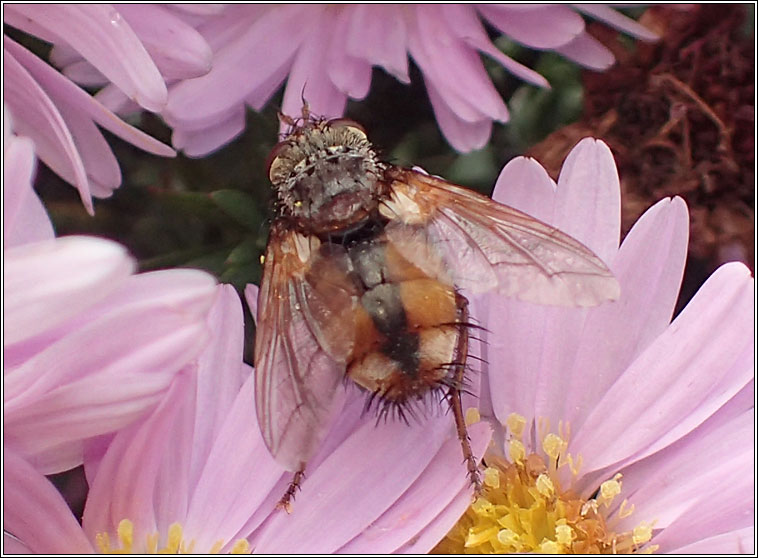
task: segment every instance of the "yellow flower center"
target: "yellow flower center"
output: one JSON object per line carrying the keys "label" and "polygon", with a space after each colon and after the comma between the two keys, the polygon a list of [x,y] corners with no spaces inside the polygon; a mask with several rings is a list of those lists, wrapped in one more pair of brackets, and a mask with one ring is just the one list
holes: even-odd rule
{"label": "yellow flower center", "polygon": [[[565,433],[559,424],[559,434],[545,433],[547,426],[541,425],[541,452],[528,453],[521,439],[526,421],[522,416],[512,414],[506,422],[510,438],[507,442],[509,460],[493,455],[485,456],[486,467],[483,473],[483,489],[459,521],[432,552],[444,554],[477,554],[534,552],[547,554],[570,553],[629,553],[637,551],[652,538],[652,525],[643,523],[630,532],[616,533],[610,528],[605,515],[622,490],[621,474],[617,475],[601,484],[594,499],[583,499],[568,489],[561,488],[558,471],[567,466],[574,478],[582,461],[571,457],[566,451],[568,444],[568,428]],[[633,512],[624,499],[620,507],[619,517],[625,517]],[[657,547],[649,544],[642,552],[653,552]]]}
{"label": "yellow flower center", "polygon": [[[173,523],[169,527],[164,546],[159,547],[159,533],[146,535],[144,544],[135,549],[134,542],[134,529],[133,524],[129,519],[124,519],[119,522],[117,529],[118,542],[113,547],[108,533],[100,533],[96,535],[96,544],[101,553],[108,554],[132,554],[136,553],[153,554],[189,554],[197,552],[203,553],[216,554],[224,547],[224,541],[218,541],[208,550],[195,549],[195,540],[185,541],[182,526],[178,523]],[[229,554],[249,554],[251,550],[247,539],[238,539],[230,549]]]}

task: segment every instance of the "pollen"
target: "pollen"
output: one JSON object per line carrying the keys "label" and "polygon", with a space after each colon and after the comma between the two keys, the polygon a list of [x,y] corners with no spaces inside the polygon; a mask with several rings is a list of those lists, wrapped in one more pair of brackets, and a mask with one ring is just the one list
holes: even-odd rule
{"label": "pollen", "polygon": [[470,426],[477,423],[481,421],[481,416],[479,410],[475,407],[470,407],[466,410],[465,417],[465,422],[467,426]]}
{"label": "pollen", "polygon": [[[186,540],[183,529],[180,523],[173,523],[168,528],[164,538],[158,532],[144,535],[144,543],[135,543],[133,522],[127,519],[123,519],[119,522],[116,533],[118,541],[112,542],[108,533],[100,533],[95,535],[95,542],[100,552],[104,554],[191,554],[196,552],[214,554],[219,553],[225,545],[223,540],[216,541],[207,551],[196,549],[194,539]],[[230,554],[249,554],[251,549],[248,541],[243,538],[238,540],[233,544],[228,552]],[[160,540],[164,540],[164,545],[160,546]]]}
{"label": "pollen", "polygon": [[[599,485],[594,499],[581,497],[570,486],[577,475],[575,469],[581,462],[580,456],[573,457],[567,452],[569,429],[559,425],[559,434],[546,432],[546,424],[539,428],[539,450],[530,452],[522,439],[526,423],[521,416],[513,414],[506,421],[508,436],[506,443],[511,460],[492,453],[484,456],[483,490],[457,523],[432,552],[442,554],[479,554],[510,553],[579,554],[653,552],[657,547],[648,544],[653,534],[653,525],[643,522],[629,532],[616,532],[613,528],[618,516],[608,517],[609,510],[619,508],[618,501],[623,490],[621,475],[617,474]],[[621,511],[630,508],[625,499],[620,506]]]}

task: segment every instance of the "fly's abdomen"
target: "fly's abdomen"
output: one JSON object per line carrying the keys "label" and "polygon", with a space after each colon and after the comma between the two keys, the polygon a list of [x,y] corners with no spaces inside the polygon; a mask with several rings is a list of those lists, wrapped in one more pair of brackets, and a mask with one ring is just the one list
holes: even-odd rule
{"label": "fly's abdomen", "polygon": [[352,246],[349,253],[355,269],[366,289],[357,308],[355,345],[347,367],[347,374],[356,384],[386,400],[400,402],[410,399],[421,398],[432,389],[448,383],[461,335],[465,334],[458,319],[459,311],[456,294],[453,287],[427,275],[420,268],[401,258],[386,241],[375,238]]}

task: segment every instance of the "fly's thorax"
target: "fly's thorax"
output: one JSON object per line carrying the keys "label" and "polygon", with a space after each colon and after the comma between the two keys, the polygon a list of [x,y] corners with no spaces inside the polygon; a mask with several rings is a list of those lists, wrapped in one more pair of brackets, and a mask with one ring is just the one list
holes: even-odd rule
{"label": "fly's thorax", "polygon": [[298,128],[275,148],[271,155],[269,177],[276,191],[278,211],[282,216],[293,219],[316,233],[342,229],[359,222],[376,209],[379,197],[384,192],[384,172],[386,167],[378,158],[364,131],[355,125],[338,121],[315,121]]}

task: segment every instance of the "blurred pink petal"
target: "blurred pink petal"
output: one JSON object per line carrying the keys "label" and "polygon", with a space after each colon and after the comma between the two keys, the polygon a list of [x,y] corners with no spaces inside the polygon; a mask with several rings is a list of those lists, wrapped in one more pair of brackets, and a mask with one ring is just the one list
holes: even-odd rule
{"label": "blurred pink petal", "polygon": [[6,38],[6,47],[19,57],[24,66],[39,84],[44,87],[47,92],[58,100],[87,115],[95,122],[119,137],[146,151],[163,156],[173,156],[174,152],[167,146],[141,131],[127,124],[71,82],[63,78],[49,66],[26,50]]}
{"label": "blurred pink petal", "polygon": [[[454,30],[451,24],[447,22],[439,7],[431,6],[417,6],[416,17],[409,36],[409,52],[421,69],[427,82],[434,83],[436,90],[444,101],[460,119],[470,122],[474,122],[483,118],[505,121],[509,117],[504,102],[495,89],[481,63],[477,52],[456,38],[451,40]],[[449,79],[452,74],[456,79]]]}
{"label": "blurred pink petal", "polygon": [[[4,249],[27,243],[49,239],[54,236],[52,224],[41,202],[32,188],[32,181],[36,163],[33,142],[28,138],[11,135],[4,137],[3,172],[4,183],[3,192],[3,217]],[[7,112],[4,117],[9,120]]]}
{"label": "blurred pink petal", "polygon": [[67,237],[20,245],[5,251],[4,286],[7,334],[4,338],[4,445],[15,449],[39,470],[48,473],[69,469],[81,463],[84,440],[114,431],[132,421],[159,403],[173,376],[201,350],[208,333],[203,321],[215,293],[215,280],[204,272],[179,270],[133,276],[134,261],[119,244],[93,237]]}
{"label": "blurred pink petal", "polygon": [[[300,49],[293,62],[289,74],[282,104],[282,113],[298,116],[305,98],[314,113],[326,117],[336,117],[342,115],[347,101],[347,96],[338,89],[328,76],[328,67],[327,48],[336,30],[334,21],[328,12],[313,13],[309,29],[309,33],[305,39],[308,47]],[[287,126],[282,122],[282,129]]]}
{"label": "blurred pink petal", "polygon": [[175,128],[172,137],[172,142],[175,147],[182,150],[189,157],[202,157],[217,149],[219,145],[225,144],[243,132],[245,127],[245,109],[240,106],[234,108],[233,112],[222,119],[215,125],[198,130],[192,130],[180,128]]}
{"label": "blurred pink petal", "polygon": [[41,159],[63,178],[77,187],[85,207],[92,213],[91,195],[107,198],[121,182],[120,171],[114,156],[95,123],[99,124],[123,139],[147,151],[164,156],[174,156],[173,150],[132,126],[128,125],[82,90],[21,46],[5,37],[4,46],[8,63],[5,68],[6,84],[6,98],[13,113],[18,131],[32,138]]}
{"label": "blurred pink petal", "polygon": [[445,102],[441,97],[434,86],[428,83],[427,88],[428,94],[440,128],[448,138],[454,148],[463,151],[468,151],[480,149],[486,145],[491,132],[492,122],[486,119],[473,122],[462,120]]}
{"label": "blurred pink petal", "polygon": [[645,41],[652,42],[660,38],[657,34],[630,18],[615,10],[608,6],[600,4],[573,4],[574,8],[583,13],[591,16],[623,32]]}
{"label": "blurred pink petal", "polygon": [[[107,532],[114,536],[116,527],[123,518],[134,522],[136,550],[144,549],[147,534],[157,531],[162,537],[160,543],[165,544],[165,535],[170,524],[179,520],[189,537],[194,540],[196,551],[209,551],[218,540],[231,544],[255,527],[247,523],[282,475],[282,468],[275,464],[264,446],[255,418],[251,369],[242,363],[242,314],[239,298],[230,286],[220,287],[216,302],[208,317],[208,327],[215,333],[211,342],[193,365],[176,378],[169,396],[151,416],[118,433],[109,445],[94,474],[88,476],[92,481],[83,522],[85,531],[91,539],[98,533]],[[263,518],[274,509],[272,501]]]}
{"label": "blurred pink petal", "polygon": [[[6,99],[16,119],[18,131],[34,140],[39,157],[66,181],[75,185],[88,212],[93,213],[91,196],[108,197],[122,182],[117,162],[96,124],[102,126],[121,138],[149,152],[163,156],[174,156],[174,151],[141,131],[127,124],[108,109],[121,110],[132,108],[130,98],[149,110],[162,111],[167,101],[166,79],[185,79],[201,75],[210,69],[212,53],[204,38],[187,22],[169,7],[146,5],[35,5],[15,4],[4,11],[4,21],[53,44],[50,60],[63,68],[63,75],[10,39],[4,37],[7,64],[4,70]],[[119,87],[122,96],[117,99],[105,93],[100,97],[108,104],[102,104],[69,80],[91,87]]]}
{"label": "blurred pink petal", "polygon": [[5,319],[14,326],[7,330],[3,345],[9,345],[33,336],[60,323],[106,296],[133,272],[135,264],[123,247],[113,242],[92,237],[68,237],[60,239],[25,245],[4,251],[5,261],[4,275]]}
{"label": "blurred pink petal", "polygon": [[584,30],[584,23],[581,17],[568,6],[552,5],[536,5],[514,10],[508,5],[491,4],[476,7],[485,18],[502,32],[514,40],[532,48],[545,49],[554,49],[569,42]]}
{"label": "blurred pink petal", "polygon": [[77,521],[54,485],[10,449],[4,447],[3,456],[3,480],[4,490],[3,507],[4,551],[9,552],[7,533],[13,534],[19,542],[19,547],[25,546],[31,552],[42,554],[68,554],[75,553],[88,554],[93,552],[93,547],[84,535]]}
{"label": "blurred pink petal", "polygon": [[[159,111],[164,107],[167,99],[167,91],[163,78],[138,37],[117,10],[108,5],[30,5],[16,4],[8,9],[19,16],[12,23],[32,33],[38,28],[49,29],[88,60],[102,73],[121,88],[126,94],[148,110]],[[26,20],[35,24],[32,29],[27,28]]]}
{"label": "blurred pink petal", "polygon": [[559,53],[565,57],[587,68],[597,71],[602,71],[607,69],[614,64],[615,59],[611,51],[596,39],[587,33],[583,33],[571,41],[555,49]]}
{"label": "blurred pink petal", "polygon": [[[76,186],[87,211],[93,213],[91,195],[83,163],[72,136],[61,114],[46,93],[16,59],[11,51],[14,45],[8,38],[4,36],[4,49],[5,57],[4,74],[5,82],[4,86],[5,100],[14,118],[15,129],[21,134],[31,137],[35,142],[35,148],[38,155],[49,167],[63,178]],[[22,49],[17,44],[17,51]]]}
{"label": "blurred pink petal", "polygon": [[[480,52],[491,57],[516,76],[545,88],[549,83],[536,72],[510,59],[493,44],[482,22],[489,23],[513,39],[536,48],[557,50],[594,69],[608,66],[610,53],[584,33],[584,23],[577,11],[565,6],[519,5],[460,6],[456,5],[353,5],[231,6],[223,11],[204,15],[192,14],[192,23],[214,49],[214,68],[205,76],[171,85],[164,117],[175,130],[198,132],[217,124],[216,114],[229,114],[231,107],[247,104],[257,109],[263,106],[286,79],[282,112],[296,118],[300,113],[303,97],[316,115],[331,117],[342,115],[348,98],[361,99],[369,92],[372,66],[380,66],[402,82],[408,83],[408,54],[414,58],[425,80],[440,128],[451,145],[462,152],[481,148],[489,137],[493,121],[507,122],[509,113],[482,64]],[[642,27],[627,18],[589,9],[594,15],[636,36]],[[220,133],[202,149],[207,152],[221,145],[225,136]],[[177,140],[187,143],[186,135],[176,135]]]}
{"label": "blurred pink petal", "polygon": [[198,77],[207,73],[212,67],[212,52],[210,46],[197,31],[163,6],[146,4],[115,4],[114,7],[134,31],[151,57],[164,79],[182,79]]}
{"label": "blurred pink petal", "polygon": [[375,5],[355,5],[353,10],[345,11],[349,18],[349,24],[346,30],[345,52],[351,56],[381,67],[404,83],[409,83],[407,52],[407,28],[405,19],[402,13],[403,8],[393,5],[373,4]]}
{"label": "blurred pink petal", "polygon": [[[139,548],[144,552],[144,544],[139,540],[148,534],[159,530],[158,519],[162,509],[154,506],[154,488],[165,454],[155,449],[170,446],[174,449],[187,449],[181,442],[187,440],[183,425],[177,418],[180,414],[183,406],[190,404],[189,392],[194,382],[191,374],[185,373],[177,376],[165,396],[147,418],[121,430],[117,433],[98,468],[98,473],[91,484],[83,516],[83,529],[93,541],[97,533],[108,533],[115,539],[116,528],[121,520],[127,518],[133,522],[138,538]],[[171,496],[187,496],[177,490],[174,494],[169,493],[162,503],[164,507],[172,500]],[[183,470],[174,471],[176,481],[186,480]],[[167,511],[175,514],[178,510],[169,505]],[[165,531],[168,525],[161,525]]]}
{"label": "blurred pink petal", "polygon": [[26,545],[16,538],[11,535],[7,532],[3,532],[3,552],[9,555],[20,554],[32,554],[32,550]]}
{"label": "blurred pink petal", "polygon": [[[257,11],[246,18],[244,12],[237,18],[250,26],[240,26],[239,34],[222,49],[215,51],[213,67],[209,73],[197,79],[181,82],[171,87],[168,104],[164,112],[164,116],[169,125],[192,129],[214,125],[219,113],[227,114],[231,107],[242,102],[257,86],[259,82],[271,74],[279,74],[279,67],[290,68],[292,59],[309,27],[309,19],[301,20],[300,6],[286,6],[276,9],[269,9],[256,20]],[[240,75],[249,76],[249,79],[240,79]],[[282,34],[281,29],[288,29],[287,34]]]}

